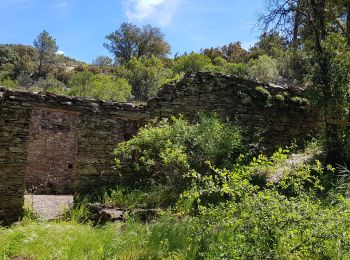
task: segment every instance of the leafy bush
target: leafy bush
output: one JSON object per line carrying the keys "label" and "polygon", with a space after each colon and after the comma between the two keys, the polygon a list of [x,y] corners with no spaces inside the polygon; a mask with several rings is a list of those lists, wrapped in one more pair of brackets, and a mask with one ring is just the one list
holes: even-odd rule
{"label": "leafy bush", "polygon": [[191,53],[191,54],[181,56],[175,59],[174,62],[173,68],[174,73],[192,73],[196,72],[205,71],[205,67],[211,65],[212,65],[211,60],[206,56],[202,54],[195,53]]}
{"label": "leafy bush", "polygon": [[116,160],[116,167],[122,178],[127,183],[133,186],[146,187],[156,184],[160,184],[170,187],[174,190],[180,191],[184,190],[189,182],[188,177],[190,173],[198,172],[204,174],[210,171],[207,161],[210,161],[214,165],[220,167],[228,166],[235,162],[242,149],[242,138],[238,128],[227,123],[223,123],[215,116],[211,117],[201,116],[197,124],[192,124],[181,118],[173,118],[149,125],[139,131],[139,133],[132,139],[126,142],[118,144],[115,150]]}
{"label": "leafy bush", "polygon": [[330,175],[335,171],[329,164],[325,169],[322,165],[320,161],[316,160],[314,163],[304,164],[299,165],[299,167],[288,172],[285,171],[278,181],[274,183],[269,183],[269,185],[273,186],[280,191],[280,193],[286,194],[289,196],[297,196],[306,193],[319,193],[325,190],[325,184],[331,179],[326,175]]}
{"label": "leafy bush", "polygon": [[193,206],[196,211],[199,206],[205,206],[216,205],[223,202],[232,201],[238,201],[246,195],[252,194],[261,189],[273,189],[284,195],[291,197],[306,194],[314,196],[325,190],[325,188],[329,189],[330,176],[334,172],[334,168],[331,166],[324,167],[320,161],[310,162],[309,163],[301,162],[292,169],[288,163],[290,150],[280,149],[270,157],[262,155],[255,157],[248,163],[244,163],[245,158],[242,154],[240,159],[230,170],[224,169],[219,169],[211,166],[211,175],[205,175],[198,173],[192,173],[192,186],[182,194],[182,198],[178,203],[181,210],[191,211]]}
{"label": "leafy bush", "polygon": [[91,72],[77,72],[72,78],[70,82],[71,87],[68,92],[69,95],[76,96],[81,96],[100,99],[105,100],[109,100],[123,102],[128,101],[131,97],[131,87],[126,79],[120,78],[115,78],[109,75],[105,75],[101,74],[100,75],[96,75]]}
{"label": "leafy bush", "polygon": [[328,175],[328,169],[333,170],[329,165],[326,169],[317,161],[313,164],[301,164],[296,171],[288,173],[278,184],[261,187],[255,186],[252,182],[252,178],[256,172],[266,168],[271,168],[276,171],[275,166],[288,158],[287,151],[281,150],[269,158],[262,156],[254,159],[248,164],[237,163],[232,171],[212,168],[214,173],[210,176],[202,176],[198,174],[193,180],[192,188],[183,193],[178,205],[180,212],[186,213],[196,211],[197,227],[201,226],[201,231],[197,232],[193,241],[199,241],[202,251],[198,253],[207,259],[233,259],[237,258],[250,259],[254,258],[259,259],[273,258],[293,259],[348,258],[350,251],[350,244],[348,240],[350,227],[349,214],[349,202],[343,199],[337,199],[335,204],[328,204],[316,197],[317,192],[323,189],[322,175]]}
{"label": "leafy bush", "polygon": [[182,56],[175,59],[173,64],[172,69],[174,73],[188,73],[203,72],[203,71],[220,73],[236,75],[243,76],[247,76],[248,74],[246,65],[241,63],[232,63],[228,61],[221,57],[216,57],[212,62],[207,56],[203,54],[191,53],[191,54]]}
{"label": "leafy bush", "polygon": [[[18,89],[18,82],[15,81],[11,79],[9,73],[0,71],[0,86],[5,87],[9,89],[16,90]],[[1,53],[1,48],[0,51]]]}
{"label": "leafy bush", "polygon": [[253,78],[254,79],[264,82],[271,83],[269,82],[276,83],[279,77],[278,62],[274,59],[266,55],[260,55],[258,59],[254,60],[251,60],[248,65],[248,70],[249,76]]}
{"label": "leafy bush", "polygon": [[129,61],[124,68],[124,71],[120,70],[119,74],[128,80],[132,87],[132,93],[135,99],[139,101],[147,101],[151,97],[155,96],[162,85],[170,79],[172,74],[170,70],[165,68],[162,62],[158,57],[153,56],[150,58],[145,57],[141,58],[132,57]]}
{"label": "leafy bush", "polygon": [[43,92],[49,92],[59,94],[64,94],[65,92],[65,85],[61,82],[54,78],[53,75],[49,75],[45,78],[40,78],[33,84],[32,88],[36,88],[42,91]]}
{"label": "leafy bush", "polygon": [[264,259],[269,258],[276,259],[344,259],[349,257],[350,250],[349,235],[349,205],[347,201],[336,206],[323,205],[321,201],[313,197],[303,195],[293,198],[289,198],[279,193],[275,190],[263,190],[252,194],[246,193],[238,203],[229,202],[214,208],[203,209],[200,218],[202,222],[201,226],[206,226],[201,235],[202,240],[207,240],[208,247],[203,253],[207,259],[233,259],[237,258],[250,259]]}
{"label": "leafy bush", "polygon": [[91,95],[92,97],[104,100],[111,100],[115,101],[124,102],[128,101],[131,97],[131,87],[126,79],[120,78],[115,78],[105,75],[98,75],[94,81],[92,82],[93,86],[93,89]]}
{"label": "leafy bush", "polygon": [[[223,73],[228,74],[243,76],[247,76],[248,72],[247,71],[246,65],[241,63],[232,63],[227,61],[223,58],[222,57],[218,57],[213,60],[213,65],[211,70],[209,71],[219,72]],[[208,65],[206,68],[208,69]]]}
{"label": "leafy bush", "polygon": [[248,75],[247,66],[244,64],[240,63],[234,64],[236,63],[228,63],[224,68],[224,73],[229,74],[241,76],[246,76]]}
{"label": "leafy bush", "polygon": [[285,82],[289,85],[291,84],[296,85],[308,86],[310,83],[310,72],[312,71],[312,67],[310,62],[311,58],[307,52],[299,50],[294,49],[292,50],[287,50],[284,54],[279,63],[279,69],[281,76]]}
{"label": "leafy bush", "polygon": [[17,90],[18,88],[18,84],[17,82],[7,78],[3,78],[5,79],[1,79],[0,82],[0,86],[2,86],[12,90]]}

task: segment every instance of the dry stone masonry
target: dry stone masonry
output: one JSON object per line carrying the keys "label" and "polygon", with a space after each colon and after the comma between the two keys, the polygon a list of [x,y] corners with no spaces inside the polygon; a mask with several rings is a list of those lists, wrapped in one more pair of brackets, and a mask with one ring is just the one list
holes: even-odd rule
{"label": "dry stone masonry", "polygon": [[177,83],[167,85],[159,92],[158,96],[152,99],[144,106],[58,96],[50,94],[40,94],[10,91],[0,87],[0,220],[5,224],[13,223],[21,215],[24,191],[40,194],[75,194],[91,192],[104,185],[110,185],[118,181],[113,169],[114,162],[113,153],[116,144],[132,137],[150,118],[162,118],[181,114],[192,121],[198,116],[198,112],[209,113],[214,112],[228,120],[242,124],[251,134],[253,141],[261,144],[269,150],[316,133],[324,129],[324,120],[322,110],[313,108],[306,99],[300,97],[296,91],[251,81],[233,76],[207,73],[199,73],[186,76]]}
{"label": "dry stone masonry", "polygon": [[4,92],[0,91],[0,220],[7,224],[17,220],[21,213],[24,200],[24,181],[26,165],[27,151],[26,147],[29,134],[29,122],[30,110],[23,106],[21,100],[11,101],[6,98]]}
{"label": "dry stone masonry", "polygon": [[318,133],[324,129],[325,125],[324,117],[322,109],[312,107],[307,99],[300,97],[301,91],[256,82],[248,80],[235,76],[230,76],[221,74],[203,73],[198,73],[185,76],[180,82],[164,86],[160,91],[157,97],[150,100],[147,105],[147,111],[151,112],[151,117],[166,117],[181,114],[187,118],[193,119],[197,116],[199,112],[206,113],[215,113],[226,119],[241,125],[247,130],[252,141],[258,143],[263,147],[269,151],[273,150],[284,145],[290,145],[292,141],[301,141],[306,137]]}
{"label": "dry stone masonry", "polygon": [[11,91],[0,88],[0,220],[6,224],[17,220],[21,213],[24,190],[41,194],[59,194],[86,193],[99,186],[108,184],[113,181],[113,151],[115,144],[132,137],[149,116],[142,107],[135,107],[130,104],[123,104],[57,96],[48,94],[37,94]]}

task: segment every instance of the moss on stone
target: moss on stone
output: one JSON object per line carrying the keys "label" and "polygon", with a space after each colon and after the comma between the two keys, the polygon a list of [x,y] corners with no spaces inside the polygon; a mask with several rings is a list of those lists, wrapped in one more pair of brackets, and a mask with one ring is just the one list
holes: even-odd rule
{"label": "moss on stone", "polygon": [[285,96],[281,94],[277,94],[276,96],[275,94],[275,99],[282,102],[285,101]]}
{"label": "moss on stone", "polygon": [[293,96],[291,99],[291,101],[301,106],[308,106],[310,105],[310,101],[306,98],[304,98],[297,96]]}
{"label": "moss on stone", "polygon": [[271,94],[268,90],[261,86],[257,86],[255,89],[256,91],[264,96],[268,99],[271,99]]}

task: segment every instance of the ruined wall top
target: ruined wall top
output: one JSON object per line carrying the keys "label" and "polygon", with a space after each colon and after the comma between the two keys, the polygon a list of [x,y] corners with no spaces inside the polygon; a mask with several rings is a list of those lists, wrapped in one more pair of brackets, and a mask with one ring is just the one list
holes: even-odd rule
{"label": "ruined wall top", "polygon": [[110,114],[114,116],[119,116],[131,120],[141,120],[149,118],[149,114],[145,110],[144,106],[135,106],[134,104],[128,103],[112,102],[76,97],[61,96],[49,93],[37,93],[14,91],[1,87],[0,88],[0,102],[17,102],[22,108],[41,107],[59,109],[87,112],[106,114]]}
{"label": "ruined wall top", "polygon": [[179,113],[191,117],[195,111],[200,112],[211,112],[215,111],[219,114],[227,115],[231,115],[239,113],[256,113],[258,109],[261,112],[277,111],[312,110],[321,110],[312,106],[307,98],[303,97],[305,94],[302,89],[278,86],[278,85],[262,83],[257,81],[247,79],[233,75],[226,75],[218,73],[202,72],[186,75],[179,81],[165,85],[158,93],[158,95],[147,102],[146,110],[151,112],[153,117],[157,116],[164,117]]}
{"label": "ruined wall top", "polygon": [[[276,85],[263,83],[246,79],[233,75],[227,75],[219,73],[201,72],[191,74],[187,74],[179,81],[164,85],[160,90],[156,97],[150,99],[145,106],[141,105],[137,106],[131,103],[112,102],[78,97],[61,96],[49,93],[35,93],[9,90],[0,86],[0,102],[9,101],[18,102],[24,107],[30,107],[34,106],[79,111],[99,113],[104,113],[124,117],[128,119],[140,120],[149,118],[150,114],[154,116],[160,116],[154,109],[160,106],[166,106],[174,101],[175,108],[177,104],[175,101],[180,98],[198,96],[198,98],[205,95],[207,98],[195,101],[203,101],[203,108],[207,108],[207,103],[223,104],[229,102],[236,102],[237,100],[227,100],[227,92],[233,92],[237,97],[239,102],[248,105],[261,105],[261,102],[253,103],[256,101],[269,101],[263,106],[272,108],[274,104],[284,102],[284,105],[291,104],[305,109],[310,103],[304,98],[296,98],[303,94],[300,89],[283,87]],[[218,94],[222,94],[222,99],[218,99]],[[210,99],[215,95],[215,100]]]}
{"label": "ruined wall top", "polygon": [[161,89],[156,97],[148,101],[146,110],[150,112],[151,117],[168,117],[180,114],[191,120],[195,120],[199,113],[215,113],[222,118],[229,121],[242,126],[246,129],[248,137],[252,138],[251,142],[261,145],[263,150],[272,151],[281,146],[289,145],[294,139],[301,143],[305,140],[322,131],[325,126],[323,108],[313,106],[301,89],[283,87],[271,84],[267,84],[231,75],[225,75],[217,73],[204,73],[189,74],[176,83],[166,85]]}

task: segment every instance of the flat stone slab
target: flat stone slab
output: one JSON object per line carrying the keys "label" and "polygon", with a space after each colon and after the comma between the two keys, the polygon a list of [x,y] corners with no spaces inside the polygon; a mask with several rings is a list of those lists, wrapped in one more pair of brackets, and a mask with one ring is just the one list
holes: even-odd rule
{"label": "flat stone slab", "polygon": [[39,217],[44,220],[52,220],[57,219],[65,212],[73,207],[74,200],[72,195],[24,195],[25,203],[31,207],[35,213],[37,213]]}

